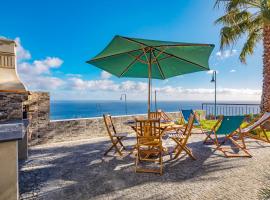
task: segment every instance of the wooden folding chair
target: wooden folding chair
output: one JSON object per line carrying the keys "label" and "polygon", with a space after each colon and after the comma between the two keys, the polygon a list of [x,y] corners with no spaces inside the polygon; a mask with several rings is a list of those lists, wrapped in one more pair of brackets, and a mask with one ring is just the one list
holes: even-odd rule
{"label": "wooden folding chair", "polygon": [[196,115],[192,114],[191,115],[189,118],[188,123],[187,123],[184,131],[180,133],[181,132],[172,133],[168,134],[171,139],[176,143],[176,147],[174,148],[174,152],[175,154],[174,159],[178,158],[182,151],[185,151],[193,160],[197,160],[196,159],[193,154],[191,150],[187,145],[188,140],[191,134],[191,129],[192,131],[194,120],[195,120],[195,116]]}
{"label": "wooden folding chair", "polygon": [[[162,154],[163,150],[162,143],[162,131],[160,127],[160,120],[158,119],[150,119],[142,120],[136,119],[136,128],[135,128],[137,136],[137,146],[136,144],[137,151],[135,165],[135,172],[144,172],[157,173],[162,174],[163,172],[163,165]],[[139,164],[144,164],[141,162],[154,162],[154,163],[158,162],[159,164],[159,169],[152,169],[139,166]]]}
{"label": "wooden folding chair", "polygon": [[112,121],[112,119],[110,115],[105,115],[104,113],[103,117],[106,128],[109,136],[112,143],[111,147],[104,153],[104,157],[105,156],[114,148],[117,153],[121,156],[122,156],[122,150],[125,150],[125,148],[122,142],[123,139],[127,137],[128,133],[117,133],[114,125]]}
{"label": "wooden folding chair", "polygon": [[[255,118],[248,124],[242,129],[242,133],[246,136],[253,139],[260,140],[265,142],[270,143],[270,139],[266,132],[266,131],[270,131],[270,112],[265,112],[265,113]],[[257,135],[256,132],[256,131],[258,131]],[[264,137],[261,136],[263,135]],[[255,135],[254,133],[255,131]]]}
{"label": "wooden folding chair", "polygon": [[185,124],[187,124],[189,120],[189,118],[191,115],[192,113],[195,116],[193,126],[193,128],[199,128],[202,133],[205,134],[207,133],[203,130],[203,129],[202,125],[198,119],[197,119],[196,115],[192,109],[188,109],[186,110],[182,110],[180,111],[182,122]]}
{"label": "wooden folding chair", "polygon": [[[205,144],[209,138],[210,139],[212,140],[216,146],[216,150],[220,150],[225,156],[226,157],[252,157],[250,153],[246,150],[246,147],[244,139],[244,135],[242,132],[240,127],[246,117],[244,116],[221,116],[218,121],[211,131],[207,136],[204,141]],[[243,152],[245,154],[233,153],[228,153],[227,149],[223,148],[227,141],[231,141],[234,146],[230,147],[231,150],[236,149]],[[219,141],[218,139],[218,135],[224,135],[224,137],[223,141]],[[236,142],[240,140],[240,143]]]}

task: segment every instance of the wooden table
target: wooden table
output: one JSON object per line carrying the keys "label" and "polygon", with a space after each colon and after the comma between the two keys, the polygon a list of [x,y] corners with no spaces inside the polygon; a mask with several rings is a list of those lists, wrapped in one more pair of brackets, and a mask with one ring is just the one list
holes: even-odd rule
{"label": "wooden table", "polygon": [[[167,131],[177,131],[184,128],[184,126],[182,125],[177,124],[173,121],[168,122],[167,120],[167,122],[163,121],[161,121],[160,126],[161,130],[164,131],[165,134]],[[136,133],[136,122],[135,120],[131,120],[133,121],[124,122],[124,124],[130,126]]]}

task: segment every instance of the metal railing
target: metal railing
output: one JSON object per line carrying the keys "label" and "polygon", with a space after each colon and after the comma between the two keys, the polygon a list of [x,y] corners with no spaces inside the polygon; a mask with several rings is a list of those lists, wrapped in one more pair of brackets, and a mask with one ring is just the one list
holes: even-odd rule
{"label": "metal railing", "polygon": [[[236,115],[241,115],[256,114],[260,113],[260,104],[240,104],[234,103],[236,104],[222,103],[217,103],[216,106],[216,115],[225,115],[229,116]],[[215,114],[215,104],[213,103],[202,103],[202,110],[205,110],[206,112],[206,116],[214,116]]]}

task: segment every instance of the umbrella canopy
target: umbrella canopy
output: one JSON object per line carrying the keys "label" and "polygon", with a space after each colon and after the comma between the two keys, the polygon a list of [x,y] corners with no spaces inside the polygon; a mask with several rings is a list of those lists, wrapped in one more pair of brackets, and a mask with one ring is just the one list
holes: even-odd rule
{"label": "umbrella canopy", "polygon": [[165,79],[184,74],[209,70],[209,65],[208,63],[209,57],[214,47],[214,44],[198,44],[174,42],[151,40],[131,38],[120,36],[115,36],[108,46],[99,54],[87,62],[88,63],[93,65],[118,77],[149,78],[148,107],[148,114],[150,111],[150,95],[151,79]]}

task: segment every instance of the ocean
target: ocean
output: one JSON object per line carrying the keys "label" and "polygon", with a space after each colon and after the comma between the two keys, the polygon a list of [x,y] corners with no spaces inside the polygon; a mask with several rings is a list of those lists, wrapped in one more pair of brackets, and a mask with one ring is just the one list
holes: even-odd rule
{"label": "ocean", "polygon": [[[52,120],[63,119],[83,118],[92,117],[98,117],[105,113],[109,113],[112,115],[125,115],[126,113],[125,105],[124,101],[111,101],[102,100],[98,101],[90,100],[80,100],[70,101],[51,101],[51,105],[50,117]],[[203,102],[197,101],[158,101],[157,104],[157,108],[164,110],[167,112],[179,111],[179,109],[201,109]],[[127,101],[127,114],[143,114],[147,112],[147,101]],[[155,106],[153,102],[152,106],[152,110],[155,110]],[[246,103],[259,103],[257,102],[243,102]],[[229,102],[232,103],[244,103],[242,102]]]}

